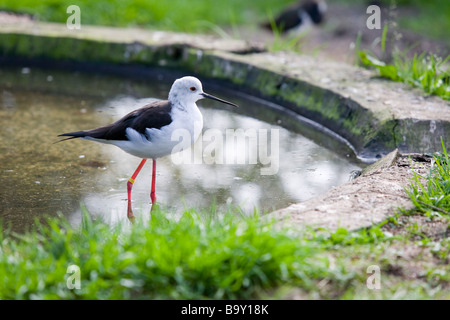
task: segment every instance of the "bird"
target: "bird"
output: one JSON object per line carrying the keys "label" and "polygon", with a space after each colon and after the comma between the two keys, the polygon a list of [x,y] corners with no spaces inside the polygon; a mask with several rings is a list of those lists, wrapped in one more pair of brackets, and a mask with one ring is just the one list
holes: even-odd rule
{"label": "bird", "polygon": [[[128,203],[127,216],[130,221],[135,222],[131,204],[131,192],[137,176],[148,159],[152,159],[152,180],[150,196],[153,211],[156,201],[155,181],[156,169],[156,159],[166,156],[176,151],[181,151],[191,146],[199,138],[203,125],[203,117],[196,103],[199,99],[207,98],[236,107],[237,105],[204,92],[202,84],[196,77],[187,76],[174,80],[168,95],[168,100],[160,100],[152,102],[127,114],[114,123],[93,129],[60,134],[58,137],[68,137],[57,142],[79,138],[117,146],[127,153],[142,159],[136,170],[127,182],[127,193]],[[172,141],[172,135],[178,130],[187,130],[189,138],[176,141]]]}
{"label": "bird", "polygon": [[299,1],[288,7],[277,16],[274,21],[265,22],[262,26],[270,31],[275,27],[282,33],[295,30],[299,30],[312,24],[320,24],[324,18],[324,14],[327,8],[326,4],[324,0],[302,0],[304,1]]}

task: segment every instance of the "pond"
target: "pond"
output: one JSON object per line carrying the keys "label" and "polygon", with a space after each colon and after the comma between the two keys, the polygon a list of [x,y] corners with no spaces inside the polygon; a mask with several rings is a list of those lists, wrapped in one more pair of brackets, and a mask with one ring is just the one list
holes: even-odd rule
{"label": "pond", "polygon": [[[174,78],[158,72],[144,80],[117,76],[21,67],[3,67],[0,71],[0,124],[2,132],[0,148],[1,194],[0,215],[4,228],[10,223],[13,230],[21,232],[32,225],[37,217],[63,215],[74,224],[79,224],[82,205],[94,216],[110,222],[126,219],[127,203],[126,182],[141,160],[112,145],[105,145],[80,139],[55,143],[60,140],[57,135],[66,132],[89,129],[108,124],[155,99],[167,99],[167,95]],[[347,144],[318,129],[303,119],[273,104],[203,81],[204,91],[240,105],[238,109],[210,100],[197,101],[204,118],[203,134],[193,147],[179,157],[168,156],[157,160],[156,192],[160,206],[174,212],[192,208],[208,210],[212,206],[223,208],[229,205],[238,205],[246,212],[252,212],[255,208],[262,212],[267,212],[309,199],[349,180],[351,171],[360,169],[363,165]],[[149,214],[150,205],[151,162],[147,162],[133,186],[133,211],[136,216]]]}

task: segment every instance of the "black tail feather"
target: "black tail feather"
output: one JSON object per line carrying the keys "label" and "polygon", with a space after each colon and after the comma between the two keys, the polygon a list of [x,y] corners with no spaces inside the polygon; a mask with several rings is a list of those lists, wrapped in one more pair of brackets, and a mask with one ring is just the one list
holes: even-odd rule
{"label": "black tail feather", "polygon": [[67,136],[68,138],[63,139],[56,142],[55,143],[61,142],[64,141],[73,139],[86,137],[87,135],[85,131],[77,131],[79,132],[74,132],[66,133],[58,135],[58,137],[60,137]]}

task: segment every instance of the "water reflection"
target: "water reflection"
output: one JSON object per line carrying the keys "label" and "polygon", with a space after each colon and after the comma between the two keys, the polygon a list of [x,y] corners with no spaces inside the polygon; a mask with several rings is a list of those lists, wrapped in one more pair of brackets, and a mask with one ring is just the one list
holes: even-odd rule
{"label": "water reflection", "polygon": [[[170,156],[157,160],[157,194],[159,202],[174,211],[180,211],[188,207],[207,208],[215,201],[219,207],[232,203],[240,206],[247,212],[256,208],[268,211],[282,207],[295,202],[304,201],[348,180],[349,172],[358,168],[356,164],[318,145],[311,140],[301,135],[293,133],[281,127],[251,118],[217,109],[200,107],[206,121],[204,130],[215,129],[223,133],[223,141],[227,140],[225,133],[227,129],[250,128],[257,130],[279,130],[279,169],[276,175],[261,175],[261,164],[213,164],[205,164],[202,153],[209,144],[201,139],[188,152],[193,153],[196,160],[200,159],[201,164],[187,163],[175,165]],[[103,185],[105,189],[95,194],[89,192],[82,195],[82,200],[93,214],[104,215],[105,211],[121,219],[125,218],[126,206],[126,181],[139,163],[138,159],[113,146],[105,146],[109,164],[104,174],[97,174],[96,191]],[[151,176],[151,165],[147,164],[137,178],[133,188],[133,206],[137,215],[141,212],[148,214],[150,207],[149,197]],[[104,104],[110,106],[113,120],[147,102],[126,97],[110,101]],[[257,148],[249,149],[247,158],[258,158],[251,153],[257,153],[261,145]],[[226,154],[231,150],[225,141],[221,153]],[[92,144],[93,149],[98,145],[88,141],[77,141],[76,143]],[[239,153],[244,150],[236,146]]]}
{"label": "water reflection", "polygon": [[[54,144],[58,133],[92,128],[110,123],[150,101],[147,97],[165,99],[173,79],[156,83],[126,80],[122,78],[51,72],[32,69],[25,74],[16,69],[0,70],[0,91],[1,95],[0,122],[2,132],[0,149],[1,191],[0,218],[7,223],[11,222],[14,230],[20,231],[33,224],[34,218],[61,213],[76,225],[80,220],[80,202],[94,215],[112,223],[127,218],[126,182],[141,161],[116,147],[82,140],[75,140]],[[186,208],[208,208],[215,202],[219,208],[231,204],[239,205],[247,212],[257,208],[262,211],[268,211],[306,200],[348,180],[350,171],[360,168],[350,149],[311,128],[293,121],[291,116],[275,112],[253,101],[210,90],[212,94],[240,104],[239,114],[230,112],[233,107],[222,109],[222,104],[204,100],[198,102],[204,117],[204,132],[220,132],[225,142],[227,129],[252,129],[257,132],[277,130],[279,145],[278,173],[273,175],[261,175],[261,169],[268,166],[260,163],[249,164],[249,159],[259,159],[258,152],[268,144],[253,145],[245,140],[245,148],[224,142],[221,150],[216,150],[216,155],[229,156],[234,151],[238,157],[244,149],[246,164],[206,164],[211,160],[203,153],[211,142],[205,135],[191,151],[202,164],[187,163],[175,164],[170,156],[157,160],[156,190],[159,204],[179,213]],[[147,216],[150,209],[151,162],[147,162],[133,185],[133,210],[136,216],[140,214]],[[320,145],[333,144],[335,152]]]}

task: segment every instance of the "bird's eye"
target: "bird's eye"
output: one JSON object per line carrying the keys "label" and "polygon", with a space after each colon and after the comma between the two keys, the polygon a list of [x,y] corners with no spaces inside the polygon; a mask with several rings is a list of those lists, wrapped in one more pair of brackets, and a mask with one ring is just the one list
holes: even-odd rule
{"label": "bird's eye", "polygon": [[194,87],[190,87],[190,91],[194,92],[195,90],[196,92],[196,88]]}

